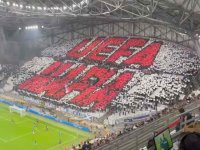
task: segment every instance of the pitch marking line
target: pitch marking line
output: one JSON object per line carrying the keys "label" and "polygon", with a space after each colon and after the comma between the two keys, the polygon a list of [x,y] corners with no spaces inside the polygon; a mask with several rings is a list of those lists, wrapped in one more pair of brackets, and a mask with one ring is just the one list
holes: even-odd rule
{"label": "pitch marking line", "polygon": [[3,143],[7,143],[7,140],[4,140],[4,139],[0,137],[0,141],[5,142]]}
{"label": "pitch marking line", "polygon": [[78,137],[74,136],[73,135],[73,139],[69,141],[65,142],[61,144],[56,145],[47,149],[48,150],[53,150],[58,147],[64,146],[64,145],[69,143],[73,141]]}
{"label": "pitch marking line", "polygon": [[6,117],[2,117],[0,116],[1,119],[8,121],[9,121],[11,120],[4,118]]}
{"label": "pitch marking line", "polygon": [[7,142],[11,142],[19,139],[27,136],[33,133],[31,132],[29,132],[20,136],[18,136],[7,141]]}
{"label": "pitch marking line", "polygon": [[[27,121],[25,120],[21,121],[18,121],[14,123],[17,125],[21,124]],[[0,118],[6,121],[11,122],[11,119],[7,119],[3,117],[0,116]],[[14,121],[15,121],[15,120],[14,119]]]}
{"label": "pitch marking line", "polygon": [[[6,142],[11,142],[19,139],[32,134],[32,132],[28,132],[22,135],[11,139]],[[36,131],[40,132],[40,131],[41,130],[36,129]],[[46,131],[44,130],[42,131],[41,132]]]}

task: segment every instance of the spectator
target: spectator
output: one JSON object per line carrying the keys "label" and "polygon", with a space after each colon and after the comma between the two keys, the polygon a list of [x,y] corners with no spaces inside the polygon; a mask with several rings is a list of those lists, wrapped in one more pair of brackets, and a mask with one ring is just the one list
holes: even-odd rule
{"label": "spectator", "polygon": [[155,145],[155,144],[153,136],[152,138],[150,138],[147,144],[147,149],[149,149],[156,146]]}
{"label": "spectator", "polygon": [[181,141],[180,144],[179,149],[182,150],[200,150],[200,141],[199,143],[200,139],[200,133],[193,132],[195,133],[190,133],[184,136]]}
{"label": "spectator", "polygon": [[[176,131],[178,131],[185,126],[182,125],[180,124],[184,122],[192,119],[192,117],[191,113],[187,113],[180,116],[180,122],[178,126],[177,124]],[[179,111],[180,115],[181,114],[185,112],[185,109],[184,108],[180,108]],[[190,121],[186,124],[188,125],[192,123],[194,121]]]}

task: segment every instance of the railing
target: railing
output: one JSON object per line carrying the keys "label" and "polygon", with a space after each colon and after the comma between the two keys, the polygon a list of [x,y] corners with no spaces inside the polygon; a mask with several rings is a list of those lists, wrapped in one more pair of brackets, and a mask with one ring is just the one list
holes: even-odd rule
{"label": "railing", "polygon": [[[178,112],[169,114],[151,123],[147,124],[140,128],[127,134],[120,137],[119,137],[113,141],[112,141],[107,145],[102,146],[96,149],[99,150],[138,150],[141,148],[146,146],[149,139],[152,139],[153,135],[155,131],[159,131],[166,128],[167,127],[175,121],[180,118],[180,116],[184,115],[188,113],[194,114],[198,112],[199,115],[200,104],[194,103],[196,104],[191,105],[192,108],[182,114],[178,114]],[[196,116],[198,117],[193,117],[192,119],[185,122],[181,123],[181,125],[184,125],[192,120],[193,121],[200,119],[200,116]],[[178,131],[180,132],[175,133],[172,137],[174,139],[182,133],[182,130]],[[169,129],[172,131],[175,130],[175,127],[173,127]]]}

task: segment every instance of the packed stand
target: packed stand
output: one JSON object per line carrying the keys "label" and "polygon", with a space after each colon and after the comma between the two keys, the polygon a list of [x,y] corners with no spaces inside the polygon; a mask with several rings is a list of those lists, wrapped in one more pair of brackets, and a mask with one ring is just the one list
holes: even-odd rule
{"label": "packed stand", "polygon": [[18,65],[8,64],[3,64],[1,65],[0,63],[0,93],[2,93],[6,91],[7,91],[8,88],[6,88],[10,86],[5,87],[5,85],[9,84],[8,83],[7,79],[11,76],[13,76],[15,73],[19,68],[19,67]]}
{"label": "packed stand", "polygon": [[44,57],[48,57],[61,58],[64,56],[65,56],[66,52],[68,51],[83,40],[79,39],[78,39],[76,40],[70,41],[63,44],[59,46],[55,46],[49,47],[42,51],[41,55]]}
{"label": "packed stand", "polygon": [[[195,70],[199,67],[198,57],[186,48],[173,43],[152,39],[117,37],[97,37],[95,38],[71,41],[61,46],[47,48],[41,54],[48,57],[37,57],[23,65],[17,74],[9,78],[7,83],[13,83],[13,88],[17,90],[20,94],[54,102],[74,108],[94,112],[98,110],[105,112],[106,108],[114,110],[117,108],[126,108],[131,110],[129,111],[154,109],[155,101],[160,104],[167,105],[174,101],[179,100],[179,95],[184,94],[191,81],[188,77]],[[55,59],[58,57],[63,59]]]}
{"label": "packed stand", "polygon": [[[195,101],[200,101],[200,92],[199,90],[194,92],[193,93],[186,97],[185,98],[184,100],[177,104],[173,105],[169,108],[165,108],[165,109],[149,117],[144,121],[142,121],[132,124],[126,124],[123,126],[125,127],[120,130],[114,130],[110,132],[110,133],[106,135],[101,137],[102,138],[97,138],[97,137],[93,139],[87,140],[83,142],[77,146],[73,145],[71,149],[72,150],[85,150],[83,145],[88,145],[89,150],[94,150],[99,147],[104,146],[102,145],[108,144],[118,138],[124,135],[126,135],[135,130],[142,127],[147,124],[152,122],[155,121],[163,116],[167,115],[167,114],[175,112],[179,109],[184,107],[189,104],[190,104]],[[112,128],[115,128],[113,124]]]}

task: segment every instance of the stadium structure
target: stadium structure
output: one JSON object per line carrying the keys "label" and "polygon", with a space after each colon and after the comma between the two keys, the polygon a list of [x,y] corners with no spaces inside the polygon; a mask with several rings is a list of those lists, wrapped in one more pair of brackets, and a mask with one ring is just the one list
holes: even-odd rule
{"label": "stadium structure", "polygon": [[[199,121],[200,99],[200,0],[194,0],[31,0],[0,0],[0,133],[0,147],[4,150],[16,149],[21,150],[29,149],[44,150],[61,150],[65,149],[82,150],[127,150],[162,149],[167,144],[162,141],[166,135],[169,150],[172,142],[174,148],[178,146],[181,136],[187,132],[200,131]],[[184,117],[190,113],[190,117]]]}

